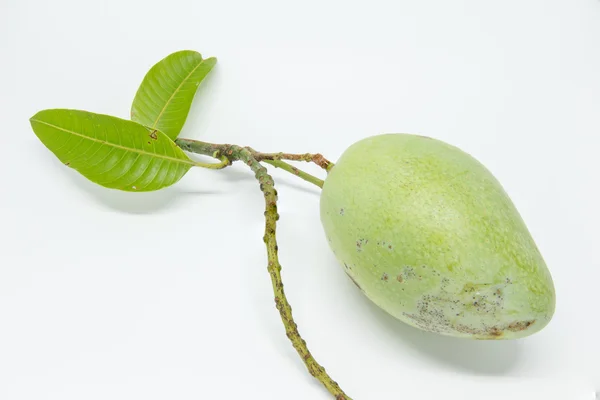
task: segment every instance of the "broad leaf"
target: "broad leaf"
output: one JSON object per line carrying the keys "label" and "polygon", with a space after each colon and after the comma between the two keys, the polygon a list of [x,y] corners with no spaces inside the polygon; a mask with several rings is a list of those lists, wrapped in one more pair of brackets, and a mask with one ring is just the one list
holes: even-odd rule
{"label": "broad leaf", "polygon": [[211,70],[216,63],[216,58],[203,59],[199,52],[185,50],[171,54],[153,66],[145,76],[135,96],[131,110],[131,119],[144,125],[161,131],[168,135],[171,139],[175,140],[179,134],[185,122],[195,95],[200,83]]}
{"label": "broad leaf", "polygon": [[90,180],[105,187],[127,191],[148,191],[157,190],[175,184],[195,163],[162,132],[148,128],[138,123],[110,116],[83,111],[63,109],[50,109],[39,112],[30,119],[31,126],[37,136],[49,150],[53,152],[64,164],[76,170]]}

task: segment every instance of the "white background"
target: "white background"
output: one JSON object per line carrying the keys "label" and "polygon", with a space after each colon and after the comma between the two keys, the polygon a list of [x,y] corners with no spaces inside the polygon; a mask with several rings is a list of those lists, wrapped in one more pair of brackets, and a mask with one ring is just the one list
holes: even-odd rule
{"label": "white background", "polygon": [[78,108],[127,118],[131,101],[146,70],[169,53],[188,48],[219,59],[218,65],[201,87],[182,136],[251,146],[264,151],[321,152],[334,161],[353,141],[384,132],[411,132],[435,137],[463,148],[484,163],[502,182],[526,221],[555,279],[558,306],[552,323],[540,333],[520,341],[470,342],[420,332],[384,314],[364,298],[339,268],[325,241],[318,215],[319,191],[309,184],[275,170],[280,196],[279,238],[284,281],[299,327],[315,356],[354,399],[524,399],[593,400],[600,389],[600,264],[597,251],[599,235],[600,35],[600,2],[593,0],[409,0],[382,1],[180,0],[158,1],[2,0],[0,4],[0,94],[2,154],[0,158],[0,400],[260,399],[324,399],[331,398],[307,372],[287,340],[273,302],[263,243],[263,198],[253,177],[243,165],[220,171],[193,170],[177,185],[157,193],[131,194],[102,189],[62,165],[34,136],[27,119],[44,108]]}

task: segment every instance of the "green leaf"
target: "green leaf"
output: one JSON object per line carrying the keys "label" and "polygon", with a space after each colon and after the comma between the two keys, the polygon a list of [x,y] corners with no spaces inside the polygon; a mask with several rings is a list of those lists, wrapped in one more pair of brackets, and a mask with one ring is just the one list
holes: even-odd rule
{"label": "green leaf", "polygon": [[127,191],[148,191],[157,190],[171,185],[180,180],[195,163],[162,132],[148,128],[135,122],[105,115],[76,110],[60,109],[42,110],[29,119],[34,132],[44,145],[58,157],[61,162],[74,169],[93,182],[105,187]]}
{"label": "green leaf", "polygon": [[203,59],[200,53],[193,51],[185,50],[171,54],[153,66],[145,76],[135,96],[131,110],[131,119],[142,124],[165,133],[173,140],[177,138],[185,122],[195,95],[200,83],[216,64],[216,58]]}

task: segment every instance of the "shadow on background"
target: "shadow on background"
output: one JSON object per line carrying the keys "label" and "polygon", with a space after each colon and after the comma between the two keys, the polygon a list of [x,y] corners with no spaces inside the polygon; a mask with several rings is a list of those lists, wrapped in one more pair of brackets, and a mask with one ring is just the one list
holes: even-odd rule
{"label": "shadow on background", "polygon": [[[223,190],[195,190],[183,189],[176,183],[169,187],[156,191],[135,193],[106,188],[91,182],[77,172],[65,174],[72,183],[102,205],[119,212],[135,214],[150,214],[164,210],[175,205],[184,196],[211,195],[227,193]],[[210,178],[235,184],[243,182],[256,183],[256,190],[259,191],[259,184],[250,168],[240,168],[235,165],[215,172],[215,176]],[[320,189],[308,183],[294,181],[299,178],[283,176],[276,179],[275,187],[287,187],[307,193],[319,195]],[[239,195],[239,188],[232,186],[230,192],[234,195]],[[198,182],[204,187],[210,186],[209,184]],[[275,168],[270,168],[270,173]]]}
{"label": "shadow on background", "polygon": [[104,206],[116,211],[131,214],[150,214],[165,210],[175,205],[183,196],[212,195],[221,193],[220,191],[202,190],[193,191],[187,190],[183,190],[175,185],[156,191],[135,193],[106,188],[94,183],[92,183],[78,173],[65,174],[72,180],[73,184],[90,196],[94,200]]}
{"label": "shadow on background", "polygon": [[389,337],[395,338],[420,354],[436,363],[468,372],[483,375],[508,375],[518,360],[520,355],[519,341],[511,340],[475,340],[450,337],[419,330],[393,317],[378,307],[361,293],[356,291],[355,295],[361,297],[361,301],[365,302],[368,317],[374,320],[373,325],[379,326],[388,333]]}

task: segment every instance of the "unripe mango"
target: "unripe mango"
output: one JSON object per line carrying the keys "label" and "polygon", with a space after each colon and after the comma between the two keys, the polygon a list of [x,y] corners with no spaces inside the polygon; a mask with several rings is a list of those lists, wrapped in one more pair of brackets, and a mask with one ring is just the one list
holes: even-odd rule
{"label": "unripe mango", "polygon": [[423,330],[451,336],[478,339],[514,339],[530,335],[544,328],[553,316],[555,308],[555,290],[551,275],[531,235],[516,208],[500,184],[482,164],[465,152],[440,140],[407,134],[384,134],[363,139],[349,147],[330,171],[323,187],[320,203],[321,220],[331,248],[345,271],[367,297],[386,312],[406,323]]}

